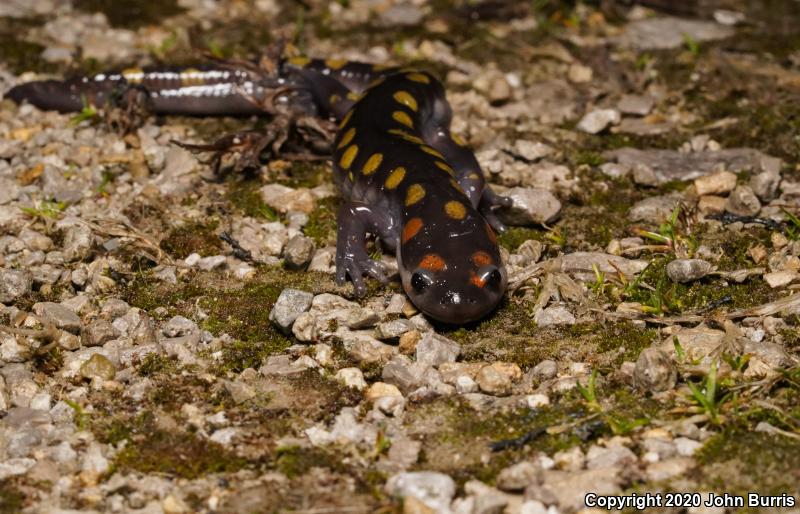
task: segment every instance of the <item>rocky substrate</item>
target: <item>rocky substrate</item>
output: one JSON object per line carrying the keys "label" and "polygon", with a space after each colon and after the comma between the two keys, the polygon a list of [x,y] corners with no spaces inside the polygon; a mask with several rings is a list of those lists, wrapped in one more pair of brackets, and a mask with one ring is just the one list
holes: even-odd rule
{"label": "rocky substrate", "polygon": [[[436,2],[309,2],[305,23],[285,2],[179,2],[139,23],[88,10],[82,2],[37,1],[0,7],[4,21],[27,20],[14,35],[14,46],[31,50],[42,67],[71,63],[76,55],[109,66],[178,60],[191,52],[197,30],[220,39],[207,47],[252,56],[251,39],[237,34],[302,34],[309,54],[390,63],[419,62],[443,77],[454,111],[453,129],[471,143],[494,188],[515,201],[499,215],[513,227],[499,239],[511,282],[507,298],[491,317],[466,327],[441,326],[418,312],[396,283],[383,288],[371,281],[367,299],[355,300],[351,287],[334,284],[336,194],[327,164],[273,159],[251,175],[216,176],[202,157],[171,144],[172,140],[202,143],[254,121],[151,117],[129,135],[117,135],[89,112],[77,118],[2,101],[0,112],[0,512],[358,512],[551,514],[587,511],[584,495],[666,491],[792,494],[799,499],[800,439],[800,252],[798,123],[800,48],[778,56],[758,46],[765,32],[790,37],[751,4],[709,10],[690,20],[635,7],[613,12],[557,6],[546,16],[529,9],[472,15],[468,4],[444,11]],[[2,89],[38,75],[10,56],[0,71]],[[389,270],[397,269],[394,257],[370,248]],[[725,512],[715,508],[689,508],[692,513]]]}

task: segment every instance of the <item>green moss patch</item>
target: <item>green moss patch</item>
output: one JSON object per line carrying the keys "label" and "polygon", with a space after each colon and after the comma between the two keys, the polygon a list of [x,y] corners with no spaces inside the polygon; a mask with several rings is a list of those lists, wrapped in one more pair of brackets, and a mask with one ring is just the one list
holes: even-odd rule
{"label": "green moss patch", "polygon": [[709,490],[722,490],[736,494],[745,494],[749,492],[778,495],[782,493],[798,494],[800,481],[800,441],[782,436],[753,431],[750,427],[738,423],[724,429],[708,441],[698,454],[698,460],[702,466],[699,471],[701,480]]}
{"label": "green moss patch", "polygon": [[223,252],[222,244],[217,232],[218,222],[211,221],[207,223],[190,222],[175,228],[160,242],[160,248],[175,258],[185,258],[192,253],[197,253],[203,256],[218,255]]}
{"label": "green moss patch", "polygon": [[313,212],[309,214],[309,220],[303,230],[306,236],[312,238],[318,247],[335,244],[337,235],[337,213],[341,200],[337,197],[330,197],[319,201],[317,207]]}

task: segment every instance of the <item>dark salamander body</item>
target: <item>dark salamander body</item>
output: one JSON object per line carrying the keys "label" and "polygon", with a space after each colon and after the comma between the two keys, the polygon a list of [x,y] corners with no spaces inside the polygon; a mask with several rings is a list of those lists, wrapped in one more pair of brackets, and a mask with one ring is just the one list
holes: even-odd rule
{"label": "dark salamander body", "polygon": [[403,288],[420,310],[439,321],[461,324],[476,320],[494,310],[504,294],[507,279],[494,232],[503,228],[491,210],[508,202],[491,191],[473,153],[460,139],[450,134],[451,110],[440,82],[428,73],[344,61],[297,58],[286,60],[267,78],[241,70],[211,67],[165,70],[132,70],[64,81],[33,82],[15,87],[6,96],[18,102],[26,100],[42,108],[69,111],[80,110],[86,102],[100,105],[131,86],[145,92],[149,108],[152,112],[197,115],[249,114],[263,112],[257,104],[280,87],[292,93],[281,100],[307,114],[332,116],[341,122],[334,144],[334,172],[343,200],[338,216],[337,279],[341,284],[349,275],[359,296],[365,294],[364,275],[387,281],[381,264],[369,258],[366,249],[367,234],[376,234],[387,248],[396,252]]}

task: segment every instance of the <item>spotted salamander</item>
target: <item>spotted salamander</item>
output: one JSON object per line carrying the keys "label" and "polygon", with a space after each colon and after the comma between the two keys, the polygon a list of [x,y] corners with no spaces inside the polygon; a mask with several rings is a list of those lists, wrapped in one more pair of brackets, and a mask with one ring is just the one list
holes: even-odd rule
{"label": "spotted salamander", "polygon": [[442,84],[430,73],[347,61],[295,58],[283,60],[268,77],[244,70],[210,66],[184,69],[133,69],[60,81],[29,82],[13,88],[6,96],[18,102],[25,100],[41,108],[68,111],[80,110],[86,102],[100,105],[128,87],[145,91],[152,112],[196,115],[249,114],[261,112],[260,102],[272,92],[287,91],[278,99],[294,108],[314,115],[334,117],[340,124],[334,141],[333,164],[335,180],[343,198],[338,214],[336,277],[340,284],[349,276],[359,297],[365,293],[365,274],[385,283],[387,278],[382,264],[370,258],[366,250],[367,234],[377,235],[386,248],[396,253],[403,288],[420,311],[442,322],[464,324],[481,318],[494,310],[505,292],[507,280],[495,233],[504,228],[492,211],[510,201],[490,190],[475,156],[462,139],[450,132],[451,112]]}

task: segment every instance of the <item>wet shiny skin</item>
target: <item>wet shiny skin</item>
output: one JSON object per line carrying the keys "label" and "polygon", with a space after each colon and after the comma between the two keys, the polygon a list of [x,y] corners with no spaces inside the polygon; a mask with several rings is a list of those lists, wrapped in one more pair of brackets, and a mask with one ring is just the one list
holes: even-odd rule
{"label": "wet shiny skin", "polygon": [[461,324],[480,319],[492,311],[501,300],[508,282],[495,237],[495,229],[503,229],[492,213],[492,208],[505,200],[490,191],[473,153],[449,131],[451,112],[441,84],[430,74],[393,68],[385,69],[362,63],[299,58],[284,62],[275,76],[260,82],[246,74],[212,69],[132,70],[87,78],[24,84],[6,94],[17,102],[25,100],[48,109],[80,110],[79,97],[102,103],[119,89],[134,85],[148,93],[151,111],[181,114],[245,114],[255,110],[250,100],[262,98],[269,88],[289,86],[296,94],[294,104],[305,112],[325,114],[341,120],[333,157],[335,178],[344,199],[338,215],[337,280],[342,283],[349,276],[359,297],[365,293],[364,274],[386,282],[385,270],[365,252],[368,233],[378,236],[386,248],[396,252],[403,288],[420,311],[442,322]]}

